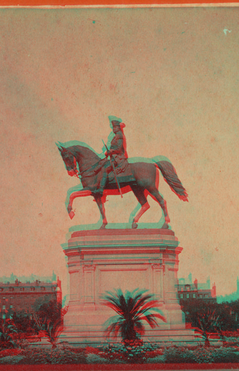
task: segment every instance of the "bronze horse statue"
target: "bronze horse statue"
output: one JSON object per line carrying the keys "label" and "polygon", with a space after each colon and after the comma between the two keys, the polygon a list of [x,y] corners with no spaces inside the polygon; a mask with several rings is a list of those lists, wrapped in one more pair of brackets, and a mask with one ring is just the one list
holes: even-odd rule
{"label": "bronze horse statue", "polygon": [[[167,228],[170,221],[165,201],[158,191],[158,174],[157,169],[160,170],[165,180],[172,190],[182,201],[188,201],[188,196],[186,191],[178,177],[176,172],[170,161],[166,157],[159,156],[149,159],[144,159],[139,162],[133,162],[129,164],[133,177],[118,177],[122,193],[133,192],[141,206],[141,208],[134,218],[132,224],[132,228],[137,228],[139,219],[150,207],[147,201],[148,194],[161,206],[165,220],[163,228]],[[57,145],[69,175],[80,177],[83,187],[81,190],[73,192],[70,196],[67,208],[69,216],[73,218],[74,214],[72,207],[73,201],[76,197],[89,196],[93,196],[99,208],[103,221],[101,228],[102,230],[108,223],[106,217],[104,204],[106,199],[106,195],[113,194],[120,195],[115,178],[116,177],[110,175],[105,187],[103,197],[97,191],[97,176],[104,163],[108,159],[102,159],[89,147],[85,144],[75,145],[69,145],[59,143]]]}

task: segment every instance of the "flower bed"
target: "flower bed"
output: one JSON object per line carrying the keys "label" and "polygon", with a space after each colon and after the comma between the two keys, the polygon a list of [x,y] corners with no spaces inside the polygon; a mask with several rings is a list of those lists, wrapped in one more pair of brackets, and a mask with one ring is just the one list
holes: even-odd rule
{"label": "flower bed", "polygon": [[86,348],[86,352],[89,354],[91,353],[99,356],[114,363],[115,361],[119,362],[128,363],[145,363],[147,359],[162,355],[164,351],[156,345],[158,344],[144,343],[138,340],[137,341],[127,342],[107,345],[107,346],[95,348]]}
{"label": "flower bed", "polygon": [[[7,349],[0,352],[1,365],[5,359],[7,364],[11,363],[12,356],[12,363],[23,364],[103,364],[133,364],[152,363],[156,364],[189,363],[193,364],[214,363],[239,363],[239,353],[238,348],[220,347],[213,347],[206,348],[202,346],[198,346],[193,348],[186,347],[168,346],[164,348],[160,348],[157,344],[146,343],[142,344],[130,343],[118,343],[100,347],[74,348],[67,345],[60,345],[55,349],[28,347],[25,349]],[[19,360],[16,358],[19,354]]]}
{"label": "flower bed", "polygon": [[165,349],[164,355],[165,359],[164,362],[167,363],[199,363],[197,364],[204,363],[239,363],[239,353],[234,348],[230,348],[218,347],[220,348],[212,347],[207,348],[200,346],[192,350],[184,347],[177,347],[169,348]]}
{"label": "flower bed", "polygon": [[[190,363],[194,364],[207,363],[239,363],[239,353],[236,348],[220,347],[212,347],[206,348],[202,346],[198,346],[193,348],[172,346],[174,347],[159,348],[157,344],[153,344],[147,343],[137,346],[130,344],[112,344],[102,348],[86,348],[87,355],[94,354],[94,364],[99,356],[101,360],[100,363],[103,363],[102,359],[105,359],[106,363],[157,363]],[[86,358],[89,362],[90,357]]]}

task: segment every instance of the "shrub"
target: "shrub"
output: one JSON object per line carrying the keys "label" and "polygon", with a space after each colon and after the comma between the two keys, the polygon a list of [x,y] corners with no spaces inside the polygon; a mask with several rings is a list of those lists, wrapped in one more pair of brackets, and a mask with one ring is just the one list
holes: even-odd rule
{"label": "shrub", "polygon": [[153,358],[148,358],[146,362],[146,363],[151,364],[165,363],[165,357],[164,355],[161,355],[157,356]]}
{"label": "shrub", "polygon": [[23,351],[20,349],[5,349],[1,351],[0,352],[0,358],[6,357],[9,356],[14,356],[18,355]]}
{"label": "shrub", "polygon": [[128,363],[145,363],[149,357],[150,358],[161,355],[163,354],[162,350],[158,348],[158,344],[144,343],[140,340],[134,341],[126,341],[112,345],[112,344],[105,346],[100,354],[104,357],[112,361],[113,364],[117,360],[122,361]]}
{"label": "shrub", "polygon": [[111,362],[107,359],[100,356],[94,353],[89,353],[86,358],[87,362],[87,363],[92,364],[110,364]]}
{"label": "shrub", "polygon": [[206,348],[201,346],[192,350],[184,347],[177,347],[169,348],[165,349],[164,355],[165,359],[165,363],[196,363],[200,364],[205,363],[218,363],[239,362],[239,352],[237,352],[232,348],[226,348],[222,347],[218,348],[210,347],[212,348]]}
{"label": "shrub", "polygon": [[74,351],[74,348],[66,347],[57,347],[59,348],[48,350],[50,349],[42,349],[31,348],[23,351],[22,355],[24,355],[24,359],[23,359],[18,363],[22,364],[85,364],[86,360],[85,353],[82,351],[78,352]]}
{"label": "shrub", "polygon": [[16,329],[15,339],[18,341],[18,345],[19,345],[23,342],[29,337],[33,336],[37,336],[38,332],[38,330],[35,325],[35,321],[31,318],[30,314],[25,312],[26,311],[17,311],[19,312],[14,312],[12,318],[12,322],[14,325]]}
{"label": "shrub", "polygon": [[7,320],[0,319],[0,349],[2,349],[13,348],[17,346],[17,343],[15,339],[14,340],[14,335],[16,335],[17,331],[17,330],[12,320],[10,319],[5,319]]}
{"label": "shrub", "polygon": [[193,356],[196,362],[199,363],[212,363],[214,362],[214,358],[215,350],[214,348],[209,348],[199,347],[193,351]]}
{"label": "shrub", "polygon": [[164,354],[165,359],[165,363],[196,363],[196,362],[193,355],[193,351],[186,348],[178,347],[169,347],[171,348],[166,348]]}
{"label": "shrub", "polygon": [[36,327],[38,332],[43,332],[47,339],[52,345],[52,349],[56,348],[57,341],[59,336],[64,329],[63,322],[63,318],[67,311],[69,307],[63,308],[62,307],[61,303],[57,303],[56,301],[52,300],[52,301],[42,304],[34,314],[35,327]]}
{"label": "shrub", "polygon": [[1,365],[6,364],[4,365],[9,364],[18,364],[23,358],[23,356],[19,355],[15,355],[17,356],[8,356],[1,358],[0,359],[0,363]]}
{"label": "shrub", "polygon": [[214,363],[235,363],[239,362],[239,352],[237,352],[232,348],[227,348],[221,347],[214,352]]}

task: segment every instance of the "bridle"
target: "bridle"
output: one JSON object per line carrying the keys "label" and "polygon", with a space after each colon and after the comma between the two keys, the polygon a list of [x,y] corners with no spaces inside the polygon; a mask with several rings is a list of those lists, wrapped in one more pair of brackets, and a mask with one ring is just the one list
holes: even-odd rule
{"label": "bridle", "polygon": [[[68,168],[70,168],[70,170],[74,172],[74,175],[72,175],[78,178],[81,178],[80,172],[77,167],[77,164],[76,159],[74,155],[68,152],[67,155],[68,156],[64,156],[66,161],[67,160],[71,163],[69,164],[66,163],[67,170],[69,171]],[[72,160],[71,158],[72,156]]]}
{"label": "bridle", "polygon": [[[91,177],[91,176],[96,174],[98,171],[96,170],[99,164],[102,160],[103,159],[101,159],[94,164],[95,165],[90,166],[90,168],[80,171],[77,166],[77,163],[76,158],[73,153],[65,149],[63,156],[64,161],[67,169],[67,171],[73,171],[74,173],[73,177],[74,176],[80,179],[84,176],[85,177]],[[69,161],[69,165],[68,163]]]}

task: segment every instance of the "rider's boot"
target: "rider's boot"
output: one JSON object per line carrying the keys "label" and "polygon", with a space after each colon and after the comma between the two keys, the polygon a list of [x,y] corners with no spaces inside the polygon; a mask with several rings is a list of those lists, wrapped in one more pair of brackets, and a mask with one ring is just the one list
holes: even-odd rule
{"label": "rider's boot", "polygon": [[104,172],[102,177],[100,181],[99,187],[96,192],[102,196],[103,196],[103,194],[107,180],[107,174],[108,173]]}

